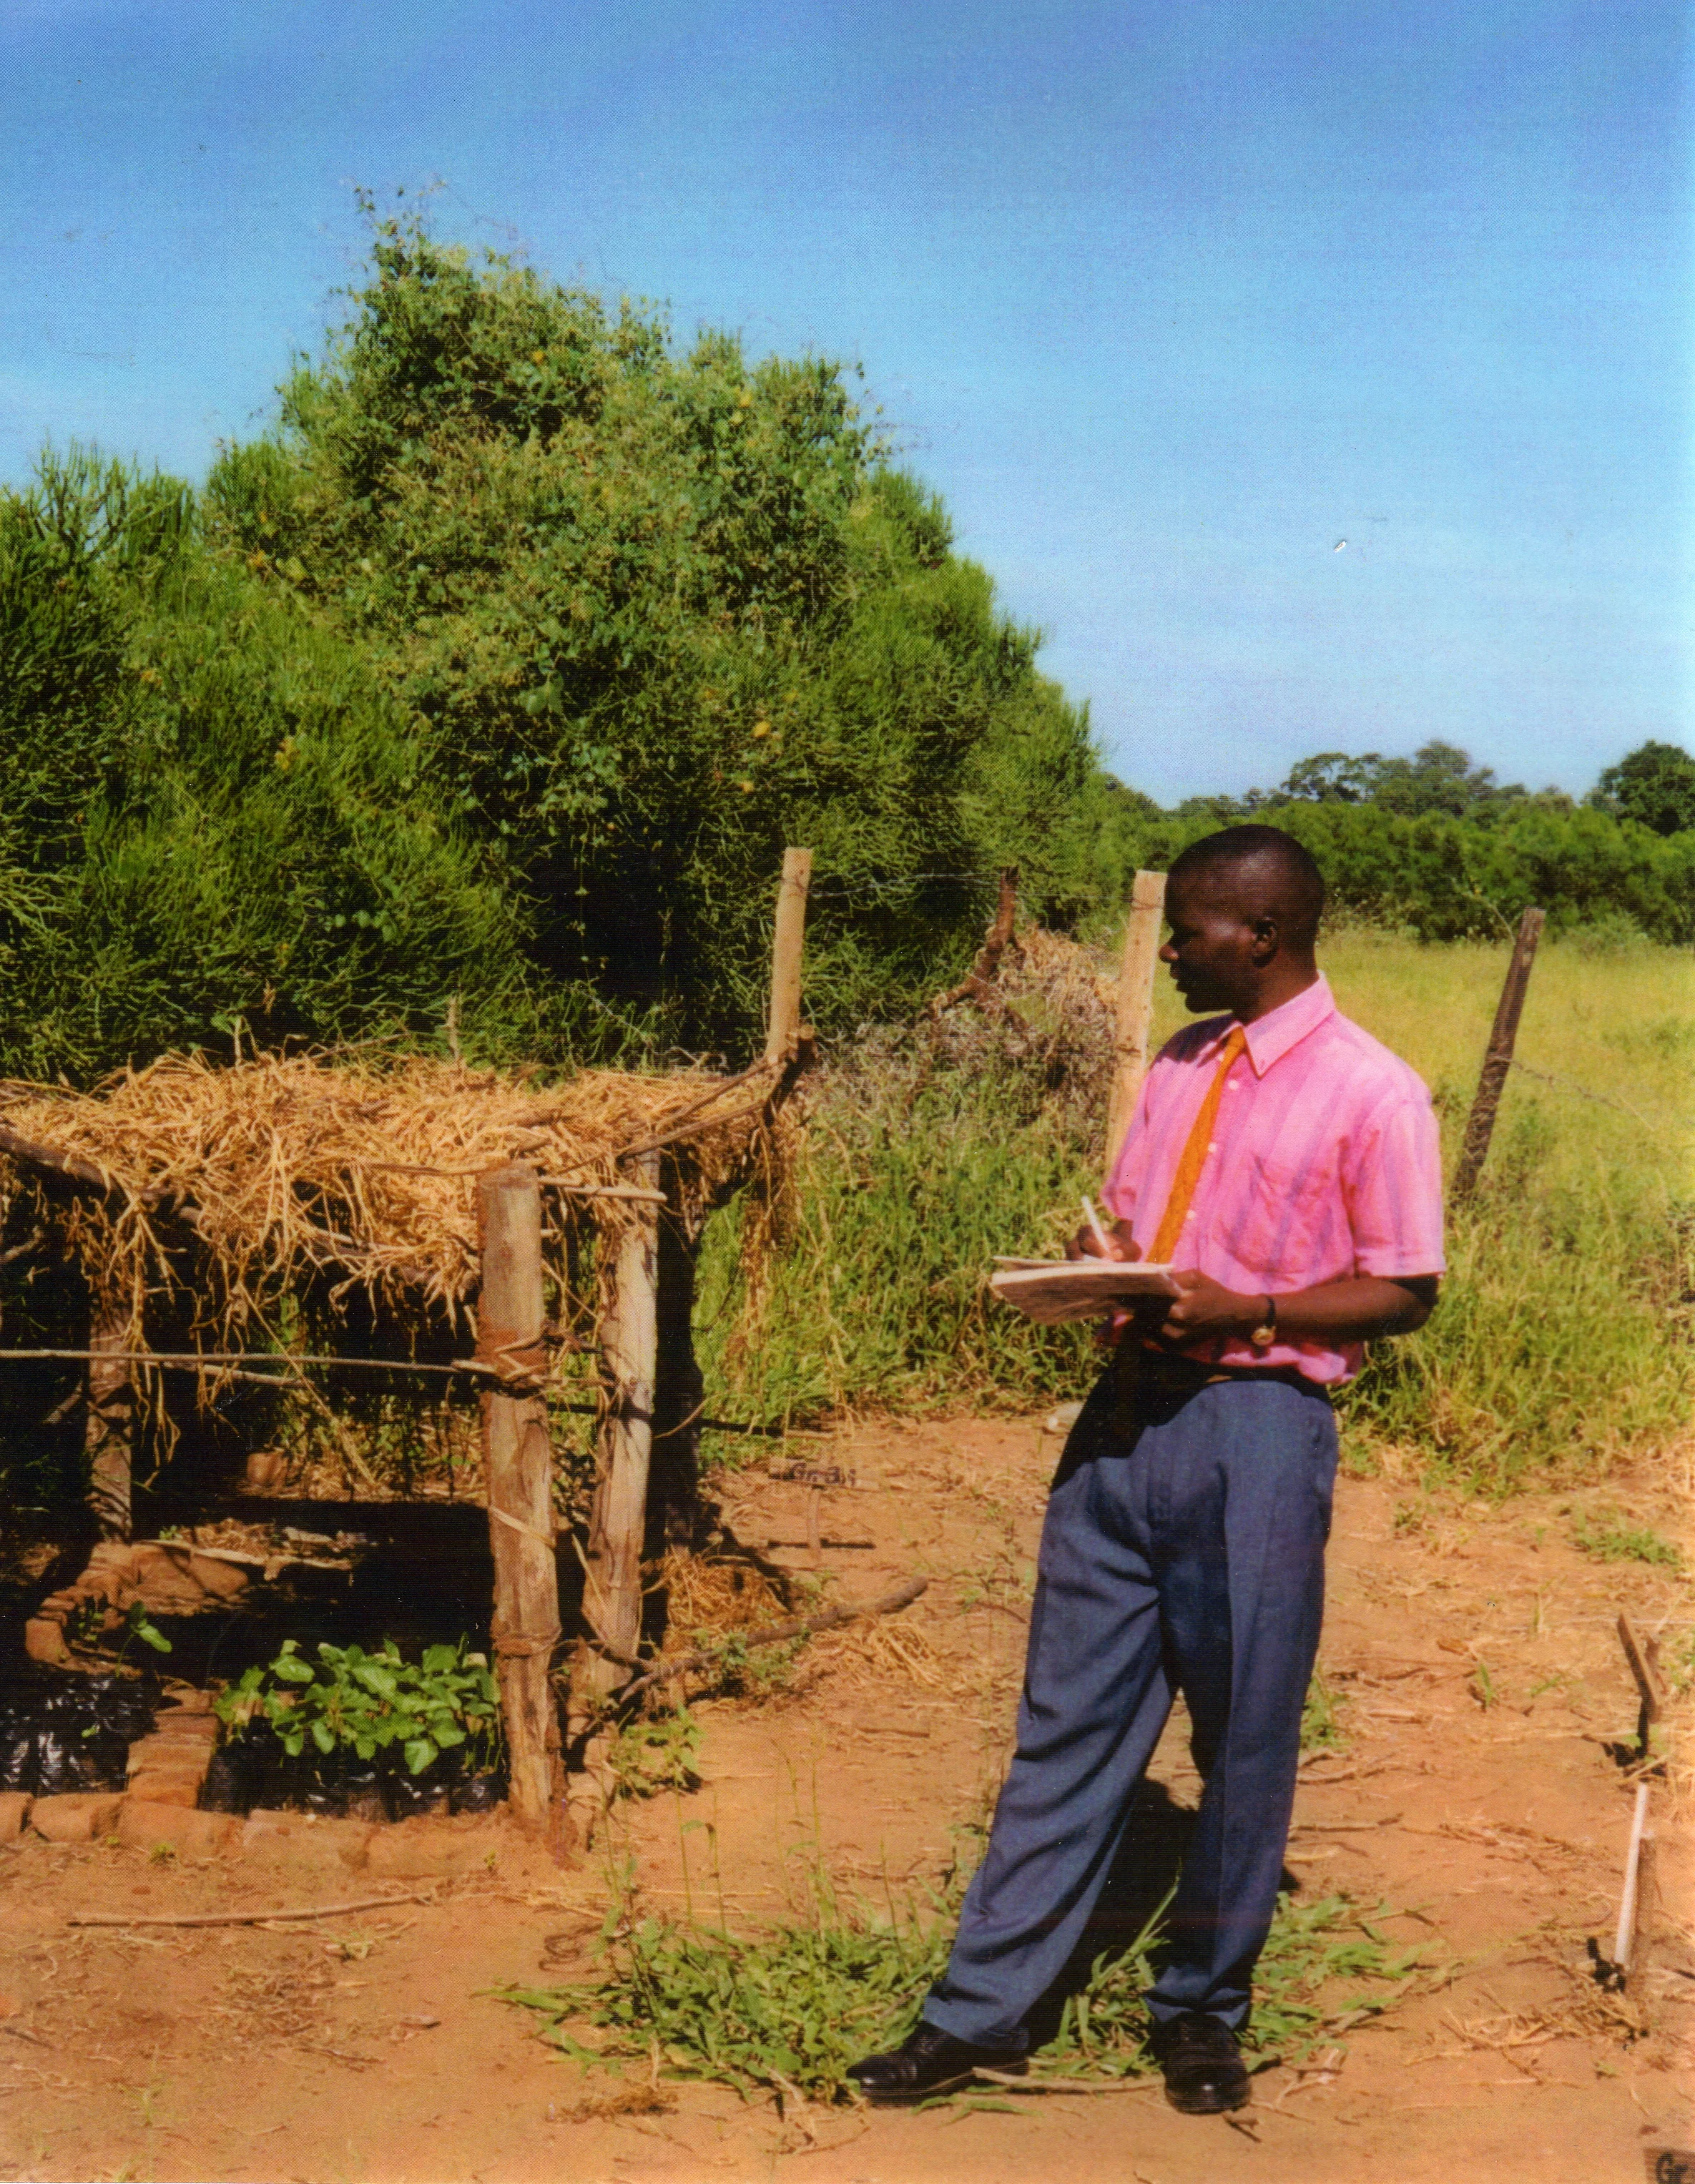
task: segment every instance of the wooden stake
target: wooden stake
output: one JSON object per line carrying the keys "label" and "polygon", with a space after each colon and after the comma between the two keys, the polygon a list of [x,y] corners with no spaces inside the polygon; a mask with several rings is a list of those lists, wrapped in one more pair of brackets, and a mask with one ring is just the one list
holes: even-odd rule
{"label": "wooden stake", "polygon": [[558,1717],[549,1673],[560,1632],[552,1491],[552,1451],[545,1405],[538,1390],[546,1369],[540,1190],[534,1167],[516,1162],[484,1173],[477,1184],[482,1277],[478,1310],[478,1357],[507,1377],[507,1387],[486,1389],[481,1398],[482,1438],[495,1580],[492,1638],[501,1691],[509,1756],[510,1810],[521,1826],[549,1839],[557,1855],[564,1851],[565,1805]]}
{"label": "wooden stake", "polygon": [[1648,1783],[1638,1782],[1628,1847],[1620,1914],[1612,1958],[1612,1969],[1621,1980],[1628,1974],[1635,1946],[1639,1902],[1639,1881],[1650,1792]]}
{"label": "wooden stake", "polygon": [[1500,1100],[1512,1060],[1518,1027],[1536,950],[1544,922],[1544,911],[1531,906],[1523,913],[1497,1008],[1452,1185],[1452,1196],[1455,1203],[1465,1200],[1475,1189],[1487,1154]]}
{"label": "wooden stake", "polygon": [[812,851],[792,847],[785,850],[775,918],[770,1000],[765,1058],[767,1062],[782,1061],[794,1052],[798,1043],[800,1023],[801,968],[806,907],[812,865]]}
{"label": "wooden stake", "polygon": [[[583,1611],[607,1651],[595,1657],[589,1679],[592,1689],[605,1696],[628,1680],[622,1663],[636,1657],[641,1627],[641,1563],[645,1535],[657,1363],[657,1217],[646,1205],[633,1209],[603,1281],[599,1340],[605,1388],[599,1446],[599,1474],[591,1512]],[[641,1181],[650,1189],[658,1182],[658,1159],[650,1156],[639,1165]]]}
{"label": "wooden stake", "polygon": [[1664,1707],[1664,1690],[1659,1675],[1654,1641],[1641,1639],[1628,1613],[1621,1611],[1617,1622],[1618,1635],[1639,1691],[1640,1705],[1638,1731],[1641,1756],[1644,1761],[1651,1756],[1653,1724],[1658,1720]]}
{"label": "wooden stake", "polygon": [[693,1544],[699,1513],[699,1460],[705,1410],[705,1382],[694,1346],[692,1331],[700,1226],[684,1212],[680,1191],[659,1215],[656,1238],[656,1346],[653,1446],[648,1499],[648,1542],[650,1552]]}
{"label": "wooden stake", "polygon": [[131,1536],[132,1444],[135,1408],[130,1358],[130,1319],[126,1313],[97,1305],[91,1323],[86,1384],[85,1445],[89,1470],[88,1502],[101,1540],[127,1541]]}
{"label": "wooden stake", "polygon": [[1106,1171],[1110,1174],[1130,1123],[1147,1067],[1153,982],[1157,963],[1166,881],[1163,872],[1138,870],[1133,883],[1118,990],[1115,1042],[1116,1067],[1106,1137]]}

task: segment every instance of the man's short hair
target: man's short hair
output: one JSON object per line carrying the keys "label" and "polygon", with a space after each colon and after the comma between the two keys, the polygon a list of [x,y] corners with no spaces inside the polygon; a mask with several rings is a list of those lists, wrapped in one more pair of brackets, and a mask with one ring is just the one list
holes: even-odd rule
{"label": "man's short hair", "polygon": [[1250,915],[1274,916],[1287,939],[1298,947],[1310,947],[1315,941],[1325,901],[1325,886],[1320,869],[1308,850],[1291,835],[1280,828],[1259,823],[1242,823],[1218,831],[1188,845],[1172,863],[1168,879],[1196,880],[1227,875],[1241,883]]}

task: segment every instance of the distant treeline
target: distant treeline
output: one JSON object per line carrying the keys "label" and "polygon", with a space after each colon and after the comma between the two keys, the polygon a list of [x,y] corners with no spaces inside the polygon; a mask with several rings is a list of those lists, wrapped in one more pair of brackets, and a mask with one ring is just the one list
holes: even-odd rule
{"label": "distant treeline", "polygon": [[941,504],[890,461],[839,366],[816,359],[751,362],[727,335],[677,347],[662,320],[384,222],[344,329],[285,384],[275,430],[222,454],[204,488],[134,474],[83,450],[45,460],[34,488],[0,497],[0,1072],[82,1080],[173,1045],[445,1036],[449,1011],[471,1056],[626,1060],[680,1049],[744,1056],[757,1037],[774,880],[784,843],[810,843],[818,875],[808,933],[808,1006],[826,1030],[912,1009],[969,950],[992,907],[996,868],[1018,864],[1026,912],[1070,928],[1111,924],[1135,869],[1249,807],[1312,842],[1345,905],[1433,935],[1488,929],[1534,898],[1560,922],[1695,939],[1695,799],[1674,781],[1675,828],[1615,783],[1605,808],[1495,789],[1413,809],[1438,758],[1316,760],[1266,796],[1163,812],[1103,770],[1084,712],[1036,671],[1037,638],[1000,611],[987,574],[955,553]]}
{"label": "distant treeline", "polygon": [[1249,818],[1286,828],[1311,849],[1325,872],[1336,911],[1406,929],[1428,940],[1499,935],[1532,902],[1548,911],[1551,932],[1587,931],[1596,940],[1627,941],[1634,936],[1679,945],[1695,941],[1695,760],[1675,746],[1649,742],[1609,770],[1581,804],[1560,790],[1503,786],[1457,746],[1433,740],[1409,759],[1323,753],[1301,762],[1280,788],[1238,798],[1193,799],[1168,813],[1129,789],[1118,794],[1106,860],[1163,868],[1185,843],[1218,827]]}

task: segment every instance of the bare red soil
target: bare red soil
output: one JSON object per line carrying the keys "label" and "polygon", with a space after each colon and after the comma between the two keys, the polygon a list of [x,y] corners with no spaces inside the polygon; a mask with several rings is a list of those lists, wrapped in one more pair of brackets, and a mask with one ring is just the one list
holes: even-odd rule
{"label": "bare red soil", "polygon": [[[582,1865],[561,1874],[494,1822],[388,1830],[377,1879],[344,1863],[348,1836],[302,1825],[203,1860],[126,1844],[58,1847],[26,1835],[0,1852],[0,2177],[530,2184],[530,2180],[806,2179],[806,2184],[922,2184],[956,2179],[1414,2184],[1414,2179],[1641,2179],[1645,2150],[1695,2144],[1689,2069],[1695,2014],[1695,1903],[1674,1708],[1671,1768],[1654,1791],[1655,1866],[1642,1958],[1621,1997],[1596,1986],[1585,1943],[1610,1945],[1630,1821],[1636,1695],[1612,1625],[1626,1606],[1674,1662],[1691,1641],[1691,1586],[1670,1567],[1578,1552],[1573,1519],[1603,1508],[1675,1538],[1687,1477],[1464,1507],[1383,1479],[1341,1482],[1323,1660],[1346,1742],[1305,1767],[1289,1864],[1302,1892],[1386,1903],[1386,1931],[1425,1953],[1425,1966],[1391,2015],[1346,2033],[1324,2067],[1263,2072],[1252,2108],[1235,2120],[1179,2118],[1157,2091],[1011,2098],[1014,2113],[771,2108],[715,2088],[665,2085],[650,2112],[615,2112],[629,2081],[559,2060],[490,1987],[583,1976],[616,1866],[650,1909],[756,1923],[783,1914],[808,1857],[867,1892],[934,1881],[951,1857],[955,1827],[980,1814],[1004,1759],[1017,1692],[1030,1568],[1055,1444],[1034,1421],[871,1425],[843,1435],[828,1453],[860,1480],[826,1501],[824,1563],[850,1597],[923,1571],[930,1590],[903,1618],[816,1641],[774,1702],[705,1702],[700,1790],[612,1808]],[[155,1914],[340,1901],[412,1886],[418,1901],[293,1927],[74,1927],[78,1914]],[[809,1564],[800,1491],[744,1474],[728,1492],[738,1529],[797,1569]],[[1154,1773],[1179,1806],[1197,1791],[1174,1724]]]}

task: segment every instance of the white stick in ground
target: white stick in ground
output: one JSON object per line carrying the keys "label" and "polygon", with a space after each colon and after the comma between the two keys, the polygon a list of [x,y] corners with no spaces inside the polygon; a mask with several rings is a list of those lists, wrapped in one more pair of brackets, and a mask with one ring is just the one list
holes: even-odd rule
{"label": "white stick in ground", "polygon": [[1623,1892],[1613,1954],[1614,1967],[1621,1974],[1627,1972],[1634,1946],[1638,1909],[1638,1889],[1641,1858],[1650,1794],[1648,1783],[1638,1782],[1625,1866]]}

